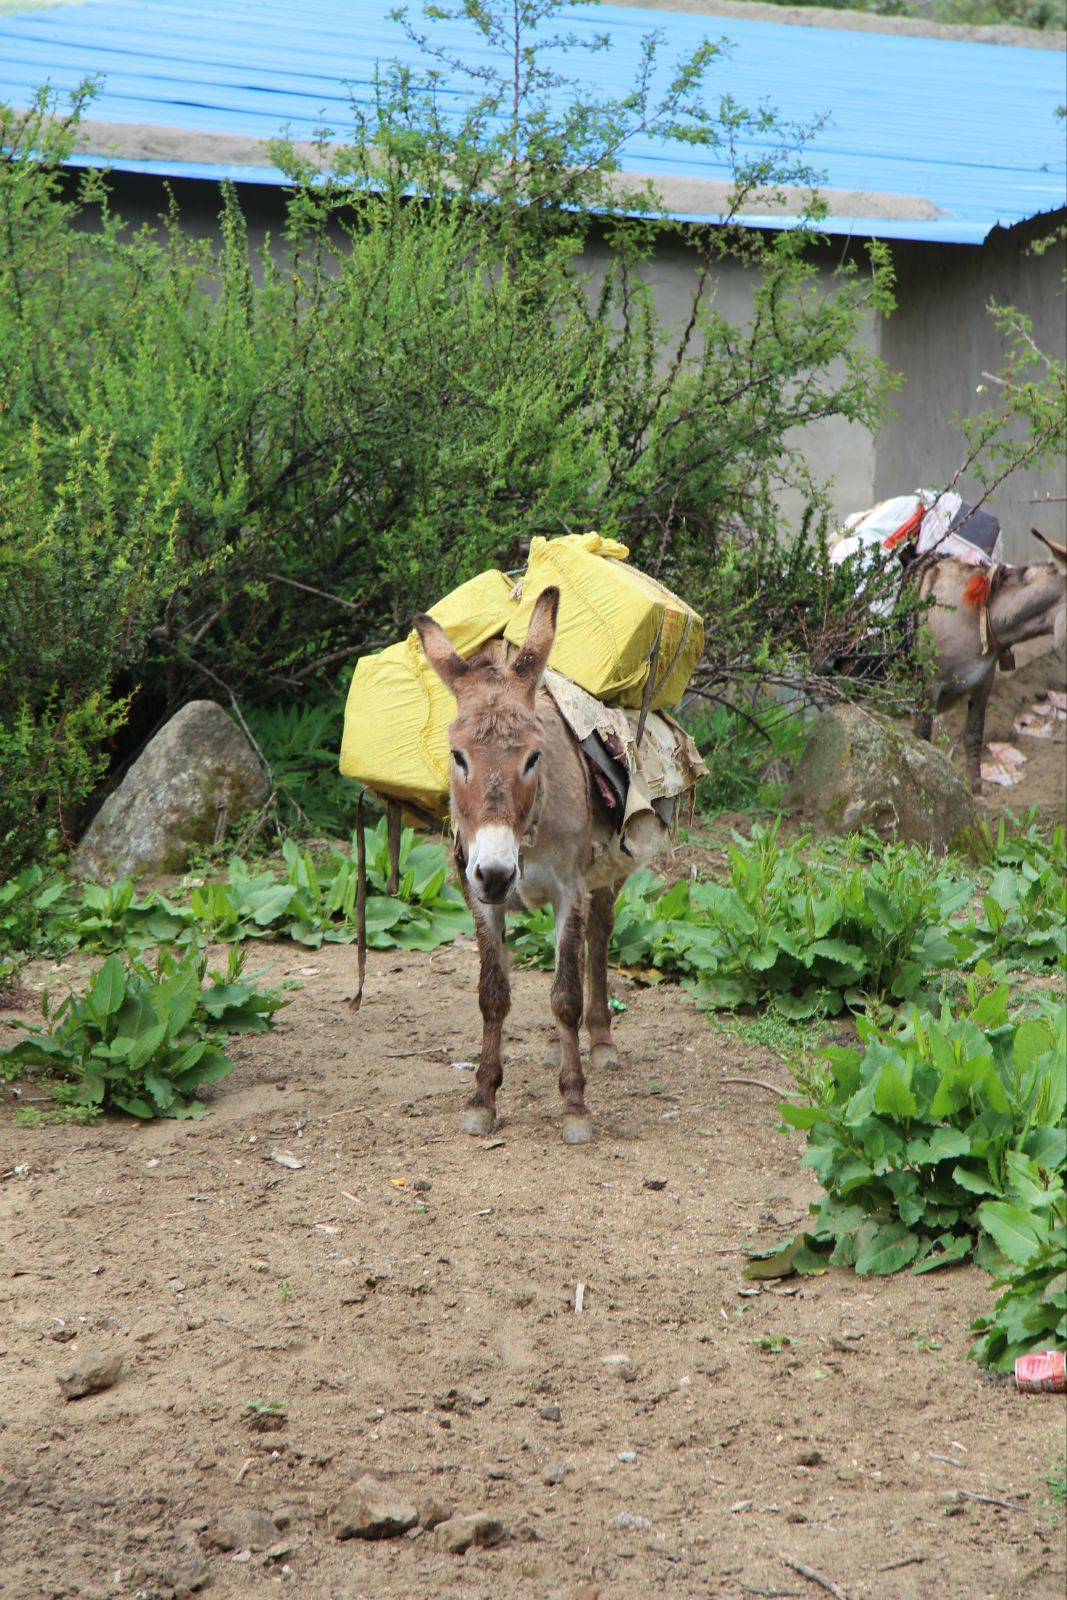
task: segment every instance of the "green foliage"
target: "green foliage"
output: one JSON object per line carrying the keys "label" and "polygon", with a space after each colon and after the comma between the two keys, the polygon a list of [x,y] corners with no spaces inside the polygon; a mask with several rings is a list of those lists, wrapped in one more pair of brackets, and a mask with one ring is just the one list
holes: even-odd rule
{"label": "green foliage", "polygon": [[783,772],[793,764],[803,748],[811,727],[802,717],[780,705],[761,705],[748,710],[726,703],[713,703],[682,718],[686,729],[694,739],[710,771],[698,786],[697,804],[701,814],[710,815],[729,810],[770,809],[780,799]]}
{"label": "green foliage", "polygon": [[[519,6],[480,2],[462,9],[484,52],[458,122],[434,94],[435,44],[427,26],[427,75],[384,69],[373,114],[358,125],[327,181],[290,146],[275,153],[294,175],[281,237],[255,255],[233,189],[222,190],[217,238],[189,237],[172,202],[157,224],[131,231],[111,208],[105,176],[88,171],[73,185],[60,172],[94,88],[83,86],[65,116],[46,91],[27,115],[0,109],[0,365],[7,378],[0,437],[0,847],[13,868],[72,837],[115,741],[121,759],[193,692],[233,692],[276,744],[282,825],[301,813],[336,837],[345,800],[325,769],[311,711],[283,726],[278,694],[318,696],[355,657],[391,641],[417,611],[487,564],[517,565],[531,536],[592,527],[624,535],[638,560],[715,609],[737,665],[785,647],[798,615],[822,614],[830,577],[816,556],[818,515],[786,552],[775,540],[777,490],[789,482],[816,506],[822,499],[791,439],[806,421],[835,414],[873,425],[888,382],[858,336],[871,312],[891,303],[885,253],[834,263],[818,254],[818,202],[797,229],[749,233],[732,225],[753,190],[813,181],[803,155],[807,133],[710,93],[723,51],[711,43],[664,71],[662,42],[650,34],[631,90],[606,98],[582,69],[567,77],[565,28],[552,40],[555,0],[526,0]],[[620,176],[622,153],[638,132],[700,144],[732,160],[734,182],[719,231],[677,226]],[[693,261],[693,304],[680,325],[660,320],[645,269],[658,232],[672,230]],[[724,266],[753,269],[755,313],[739,328],[717,313],[715,287]],[[589,282],[578,252],[594,230],[610,247],[606,275]]]}
{"label": "green foliage", "polygon": [[[956,863],[937,859],[926,851],[853,834],[846,841],[779,843],[777,822],[769,828],[754,824],[748,842],[735,833],[725,883],[679,881],[669,888],[647,868],[630,876],[618,900],[611,955],[622,966],[678,975],[699,1006],[713,1011],[766,1002],[783,1017],[794,1020],[835,1015],[845,1008],[921,999],[935,978],[946,970],[995,959],[1039,967],[1065,967],[1063,829],[1046,844],[1034,828],[1023,836],[1006,836],[994,860],[997,867],[974,910],[979,880]],[[519,917],[513,946],[519,959],[533,965],[552,965],[555,938],[550,910]]]}
{"label": "green foliage", "polygon": [[1044,1348],[1067,1349],[1067,1205],[1063,1168],[1050,1179],[1041,1174],[1038,1182],[1032,1172],[1022,1173],[1017,1183],[1018,1198],[1007,1201],[988,1200],[979,1207],[979,1223],[994,1240],[1004,1260],[995,1273],[995,1287],[1002,1290],[991,1313],[976,1320],[971,1327],[981,1335],[969,1354],[982,1365],[1010,1372],[1017,1357]]}
{"label": "green foliage", "polygon": [[337,765],[343,727],[343,705],[339,699],[322,699],[291,705],[250,707],[245,715],[248,726],[267,762],[280,815],[280,832],[336,838],[346,837],[350,832],[358,793],[351,780],[341,777]]}
{"label": "green foliage", "polygon": [[275,1011],[287,1002],[277,995],[261,992],[241,978],[243,957],[234,951],[225,974],[210,973],[211,983],[204,988],[208,957],[194,945],[180,955],[159,949],[154,970],[138,960],[109,955],[80,996],[72,993],[55,1003],[46,992],[43,1002],[44,1026],[21,1024],[29,1037],[0,1054],[0,1070],[9,1077],[19,1068],[37,1068],[56,1081],[51,1093],[59,1104],[100,1110],[117,1109],[139,1118],[200,1116],[205,1108],[193,1097],[200,1086],[225,1076],[234,1064],[215,1041],[223,1034],[266,1030]]}
{"label": "green foliage", "polygon": [[62,875],[36,865],[26,868],[14,878],[0,882],[0,995],[29,961],[42,954],[57,954],[68,944],[75,941],[72,933],[64,941],[57,920],[70,907],[69,888]]}
{"label": "green foliage", "polygon": [[[868,1018],[857,1019],[860,1047],[830,1047],[822,1052],[826,1067],[818,1104],[781,1106],[783,1123],[806,1132],[808,1143],[802,1162],[814,1169],[826,1193],[815,1207],[808,1243],[831,1249],[830,1264],[853,1266],[858,1273],[888,1274],[909,1265],[919,1273],[975,1255],[981,1264],[992,1265],[1000,1253],[1019,1265],[1033,1265],[1049,1240],[1039,1218],[1054,1211],[1067,1169],[1067,1134],[1062,1126],[1067,1097],[1067,1006],[1042,1006],[1035,1015],[1010,1011],[1007,984],[986,988],[972,980],[967,1007],[956,1015],[946,1003],[936,1019],[914,1008],[889,1031]],[[1051,1257],[1041,1253],[1042,1269]]]}
{"label": "green foliage", "polygon": [[[202,942],[234,943],[255,938],[287,938],[315,948],[325,942],[354,942],[357,881],[354,843],[351,856],[334,847],[319,861],[288,839],[283,846],[284,875],[269,866],[251,867],[238,856],[230,861],[226,881],[192,884],[185,905],[154,890],[139,897],[131,879],[107,886],[87,884],[79,890],[60,874],[47,875],[35,867],[0,885],[0,961],[9,950],[11,959],[75,948],[102,952],[145,951],[157,945],[181,947]],[[440,842],[417,839],[411,828],[402,830],[397,893],[388,893],[389,863],[386,819],[367,831],[367,929],[370,948],[431,949],[473,928],[460,892],[447,883],[447,860]]]}
{"label": "green foliage", "polygon": [[880,859],[866,860],[863,842],[855,836],[840,850],[806,853],[807,839],[782,847],[776,824],[768,829],[754,826],[750,843],[739,840],[730,848],[727,884],[680,882],[667,891],[647,872],[633,875],[621,898],[614,938],[624,965],[651,965],[681,972],[697,1004],[713,1010],[768,1000],[787,1017],[835,1014],[847,1003],[860,1006],[870,999],[906,999],[917,995],[935,972],[957,957],[947,933],[947,919],[967,904],[970,887],[920,849],[882,848]]}
{"label": "green foliage", "polygon": [[996,837],[989,833],[993,875],[982,897],[981,912],[972,919],[973,935],[984,957],[1010,959],[1026,965],[1056,965],[1061,971],[1067,963],[1067,833],[1058,825],[1047,840],[1033,823],[1024,831],[1012,833],[1001,818]]}

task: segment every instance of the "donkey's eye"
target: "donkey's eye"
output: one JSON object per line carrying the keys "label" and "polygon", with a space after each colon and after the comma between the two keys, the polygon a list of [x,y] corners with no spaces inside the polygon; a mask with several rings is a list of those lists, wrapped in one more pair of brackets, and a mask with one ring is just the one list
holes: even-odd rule
{"label": "donkey's eye", "polygon": [[527,778],[532,775],[540,759],[541,751],[534,751],[527,757],[522,770],[522,775]]}
{"label": "donkey's eye", "polygon": [[459,749],[452,749],[451,754],[456,765],[464,776],[469,776],[469,768],[467,760],[464,754]]}

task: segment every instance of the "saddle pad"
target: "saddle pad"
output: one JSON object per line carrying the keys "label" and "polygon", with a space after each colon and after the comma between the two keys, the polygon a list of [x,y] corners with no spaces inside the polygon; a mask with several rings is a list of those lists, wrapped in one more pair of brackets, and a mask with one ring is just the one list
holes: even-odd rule
{"label": "saddle pad", "polygon": [[692,794],[707,769],[692,738],[674,720],[653,711],[647,715],[640,746],[635,742],[640,712],[603,703],[563,675],[549,668],[544,676],[544,686],[580,743],[596,733],[616,749],[621,747],[630,780],[620,825],[623,840],[640,846],[650,834],[658,838],[663,826],[654,802]]}

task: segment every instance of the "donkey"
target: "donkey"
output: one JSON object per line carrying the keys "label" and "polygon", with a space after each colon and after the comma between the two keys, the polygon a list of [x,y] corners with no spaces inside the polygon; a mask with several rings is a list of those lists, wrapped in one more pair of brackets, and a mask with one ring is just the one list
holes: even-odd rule
{"label": "donkey", "polygon": [[933,597],[934,604],[923,614],[923,625],[935,651],[935,666],[927,710],[918,716],[916,731],[920,738],[931,739],[933,717],[941,703],[969,696],[963,737],[971,793],[981,794],[981,763],[986,711],[1000,655],[1018,643],[1051,633],[1059,655],[1067,654],[1067,546],[1054,543],[1036,530],[1030,531],[1050,549],[1053,560],[1025,565],[978,569],[949,556],[934,562],[918,581],[919,598]]}
{"label": "donkey", "polygon": [[550,1000],[558,1037],[558,1053],[550,1046],[547,1062],[559,1066],[563,1141],[577,1145],[592,1139],[592,1121],[586,1102],[578,1030],[583,1018],[583,942],[587,948],[588,998],[585,1015],[591,1067],[617,1066],[607,994],[607,956],[617,894],[625,878],[653,854],[658,840],[629,856],[594,800],[581,747],[541,681],[556,634],[559,589],[546,587],[535,603],[523,646],[509,664],[483,653],[466,661],[456,653],[442,627],[425,614],[414,621],[428,662],[457,700],[457,715],[449,729],[452,760],[450,791],[457,867],[462,891],[473,915],[481,963],[479,997],[484,1033],[474,1089],[462,1118],[463,1131],[479,1137],[490,1133],[496,1120],[496,1095],[502,1081],[501,1038],[511,999],[503,934],[505,911],[552,905],[556,918],[556,962]]}

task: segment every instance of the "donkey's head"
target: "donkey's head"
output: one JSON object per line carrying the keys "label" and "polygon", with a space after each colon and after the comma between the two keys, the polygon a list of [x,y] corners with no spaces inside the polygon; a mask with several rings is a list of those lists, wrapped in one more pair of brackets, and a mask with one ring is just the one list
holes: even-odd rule
{"label": "donkey's head", "polygon": [[1056,650],[1062,656],[1067,655],[1067,546],[1050,540],[1036,529],[1031,529],[1032,534],[1044,544],[1051,553],[1052,561],[1049,565],[1059,574],[1059,582],[1050,574],[1046,587],[1048,591],[1050,624],[1047,630],[1052,633]]}
{"label": "donkey's head", "polygon": [[540,765],[544,736],[535,697],[555,638],[559,589],[545,588],[535,604],[523,646],[513,661],[503,667],[486,655],[463,660],[454,649],[443,629],[428,615],[417,616],[414,623],[428,661],[457,700],[457,716],[448,729],[452,754],[451,811],[472,892],[486,904],[502,904],[515,886],[519,873],[521,841],[535,823],[541,785]]}

